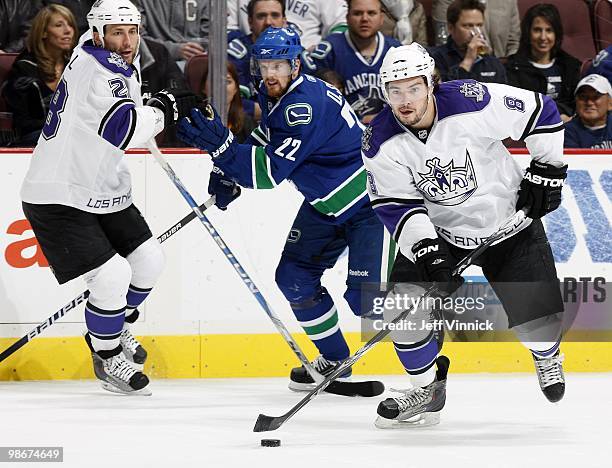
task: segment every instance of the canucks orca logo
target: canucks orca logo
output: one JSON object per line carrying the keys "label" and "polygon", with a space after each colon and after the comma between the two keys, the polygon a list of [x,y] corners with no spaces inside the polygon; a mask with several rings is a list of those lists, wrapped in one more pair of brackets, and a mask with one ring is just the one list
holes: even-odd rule
{"label": "canucks orca logo", "polygon": [[287,124],[290,126],[300,125],[301,124],[306,125],[310,123],[312,119],[312,108],[309,104],[305,103],[298,103],[287,106],[285,110],[285,116]]}
{"label": "canucks orca logo", "polygon": [[430,168],[428,173],[417,172],[421,179],[417,182],[417,187],[431,202],[445,206],[451,206],[460,204],[467,200],[475,191],[478,187],[473,166],[469,152],[466,150],[466,157],[464,166],[455,166],[454,160],[445,166],[440,166],[440,159],[436,157],[426,161],[426,165]]}
{"label": "canucks orca logo", "polygon": [[370,88],[368,96],[358,95],[355,101],[351,105],[356,114],[361,118],[365,116],[379,113],[384,108],[384,101],[378,88],[374,87]]}

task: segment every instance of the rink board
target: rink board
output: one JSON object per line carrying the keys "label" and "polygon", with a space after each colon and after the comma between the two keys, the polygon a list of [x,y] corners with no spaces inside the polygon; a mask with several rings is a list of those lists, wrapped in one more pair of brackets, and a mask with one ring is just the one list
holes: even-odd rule
{"label": "rink board", "polygon": [[[164,244],[167,264],[159,283],[143,310],[143,318],[135,329],[136,334],[143,336],[151,355],[149,372],[156,377],[243,377],[285,375],[297,362],[263,311],[203,227],[196,219]],[[29,150],[0,151],[3,170],[0,176],[0,191],[4,196],[0,219],[0,246],[4,254],[0,259],[0,350],[4,349],[83,291],[84,285],[80,279],[58,287],[21,212],[18,192],[32,155]],[[570,170],[562,207],[544,219],[557,264],[559,277],[601,277],[611,280],[612,152],[567,152]],[[243,191],[243,196],[224,214],[213,208],[206,213],[272,307],[311,357],[315,354],[314,348],[304,337],[285,301],[273,282],[275,267],[301,197],[290,184],[285,183],[273,191]],[[79,306],[0,366],[0,380],[79,378],[91,377],[91,367],[81,335],[84,330],[83,311]],[[127,157],[133,179],[135,202],[147,219],[154,233],[162,233],[189,212],[189,208],[164,173],[144,151],[135,151]],[[521,345],[514,343],[482,344],[447,343],[444,351],[455,356],[454,372],[508,372],[532,370],[531,358]],[[192,194],[201,204],[206,198],[207,175],[211,166],[208,156],[188,150],[167,152],[168,159]],[[612,371],[612,346],[608,343],[567,343],[564,347],[569,371]],[[359,347],[359,323],[342,299],[346,274],[346,257],[324,276],[324,282],[337,301],[341,324],[353,351]],[[390,344],[384,344],[377,347],[357,365],[357,373],[379,374],[402,372]],[[516,154],[516,158],[526,167],[530,158],[524,154]],[[478,267],[467,271],[471,277],[481,275]]]}

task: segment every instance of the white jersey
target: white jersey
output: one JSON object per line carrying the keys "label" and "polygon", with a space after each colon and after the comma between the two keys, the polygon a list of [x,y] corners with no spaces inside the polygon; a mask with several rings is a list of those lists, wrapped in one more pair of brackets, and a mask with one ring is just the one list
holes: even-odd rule
{"label": "white jersey", "polygon": [[[436,238],[436,233],[456,247],[473,249],[496,230],[498,226],[515,212],[518,188],[523,178],[523,171],[501,142],[506,138],[525,141],[533,159],[559,167],[563,165],[563,126],[554,101],[540,94],[500,84],[458,80],[441,84],[434,93],[437,116],[428,134],[415,135],[398,121],[389,107],[385,108],[364,132],[362,152],[368,175],[369,192],[374,210],[398,243],[404,255],[412,258],[411,247],[422,238]],[[529,219],[506,232],[506,239],[531,224]]]}
{"label": "white jersey", "polygon": [[[345,0],[285,0],[286,6],[285,10],[287,19],[299,33],[302,46],[307,49],[316,45],[325,37],[334,32],[343,31],[346,27],[347,6]],[[228,0],[228,30],[240,30],[245,34],[251,34],[248,22],[247,7],[249,0]]]}
{"label": "white jersey", "polygon": [[95,46],[89,41],[77,47],[64,71],[52,100],[46,122],[33,154],[30,166],[21,189],[21,197],[24,202],[35,204],[61,204],[96,214],[117,212],[132,204],[131,177],[124,159],[124,149],[141,146],[163,129],[164,119],[162,110],[143,105],[140,90],[140,82],[137,71],[125,62],[120,55]]}

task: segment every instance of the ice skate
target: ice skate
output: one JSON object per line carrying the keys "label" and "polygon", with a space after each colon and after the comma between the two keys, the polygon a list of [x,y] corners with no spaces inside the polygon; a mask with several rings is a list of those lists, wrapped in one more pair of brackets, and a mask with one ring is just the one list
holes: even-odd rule
{"label": "ice skate", "polygon": [[103,358],[97,353],[92,353],[95,376],[101,381],[102,388],[110,392],[131,395],[137,395],[150,396],[152,393],[149,387],[149,380],[147,376],[133,367],[122,352],[111,357]]}
{"label": "ice skate", "polygon": [[123,352],[127,360],[131,362],[133,367],[140,371],[143,371],[145,362],[147,358],[147,353],[139,341],[134,337],[129,328],[126,325],[120,336],[120,343],[123,349]]}
{"label": "ice skate", "polygon": [[[289,389],[296,391],[310,391],[316,387],[316,384],[304,366],[293,368],[290,375]],[[336,361],[328,360],[321,355],[319,355],[312,363],[314,369],[324,376],[329,375],[334,370],[336,366],[341,364],[343,361]],[[351,380],[352,371],[350,367],[334,381],[341,382],[350,382]]]}
{"label": "ice skate", "polygon": [[403,394],[402,396],[386,399],[380,403],[377,410],[378,416],[375,422],[375,426],[382,429],[391,429],[421,427],[431,426],[439,423],[439,414],[445,404],[447,375],[450,362],[446,356],[439,356],[436,361],[437,368],[436,379],[430,384],[424,387],[418,387],[405,390],[394,390]]}
{"label": "ice skate", "polygon": [[148,385],[149,381],[148,377],[140,371],[134,367],[132,363],[127,359],[120,344],[116,349],[108,350],[94,351],[89,333],[86,333],[85,340],[91,352],[93,364],[94,372],[96,376],[101,382],[102,388],[110,392],[131,395],[139,395],[150,396],[152,393]]}
{"label": "ice skate", "polygon": [[565,382],[562,364],[564,357],[558,349],[555,354],[549,358],[540,358],[532,354],[541,390],[549,401],[554,403],[559,401],[563,398],[565,391]]}

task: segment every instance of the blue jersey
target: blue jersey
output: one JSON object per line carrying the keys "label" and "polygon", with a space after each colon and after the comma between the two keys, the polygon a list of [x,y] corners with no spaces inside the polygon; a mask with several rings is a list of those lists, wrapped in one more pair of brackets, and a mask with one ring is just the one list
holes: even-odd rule
{"label": "blue jersey", "polygon": [[363,127],[346,101],[336,88],[308,75],[301,75],[291,83],[287,92],[278,100],[268,98],[263,87],[258,95],[259,103],[262,110],[262,121],[244,144],[240,144],[236,155],[228,160],[218,159],[214,162],[225,174],[244,187],[259,189],[271,189],[286,179],[290,180],[325,221],[336,223],[345,221],[367,202],[366,175],[360,152]]}
{"label": "blue jersey", "polygon": [[597,129],[592,129],[585,126],[577,115],[572,120],[565,124],[565,136],[564,147],[570,148],[605,149],[612,149],[612,113],[608,112],[606,124],[602,127]]}
{"label": "blue jersey", "polygon": [[253,45],[253,41],[250,34],[235,38],[228,43],[227,50],[229,60],[236,68],[239,78],[239,83],[242,95],[246,97],[251,97],[253,94],[253,87],[251,78],[250,67],[251,49]]}
{"label": "blue jersey", "polygon": [[379,32],[377,36],[377,45],[375,54],[369,61],[361,54],[351,39],[348,30],[342,34],[332,34],[319,44],[312,52],[303,54],[303,62],[306,70],[311,73],[323,69],[330,69],[335,71],[342,77],[344,85],[344,93],[348,101],[360,119],[368,115],[375,115],[383,109],[385,103],[380,86],[379,70],[385,55],[391,47],[398,47],[402,44],[395,39],[385,36]]}

